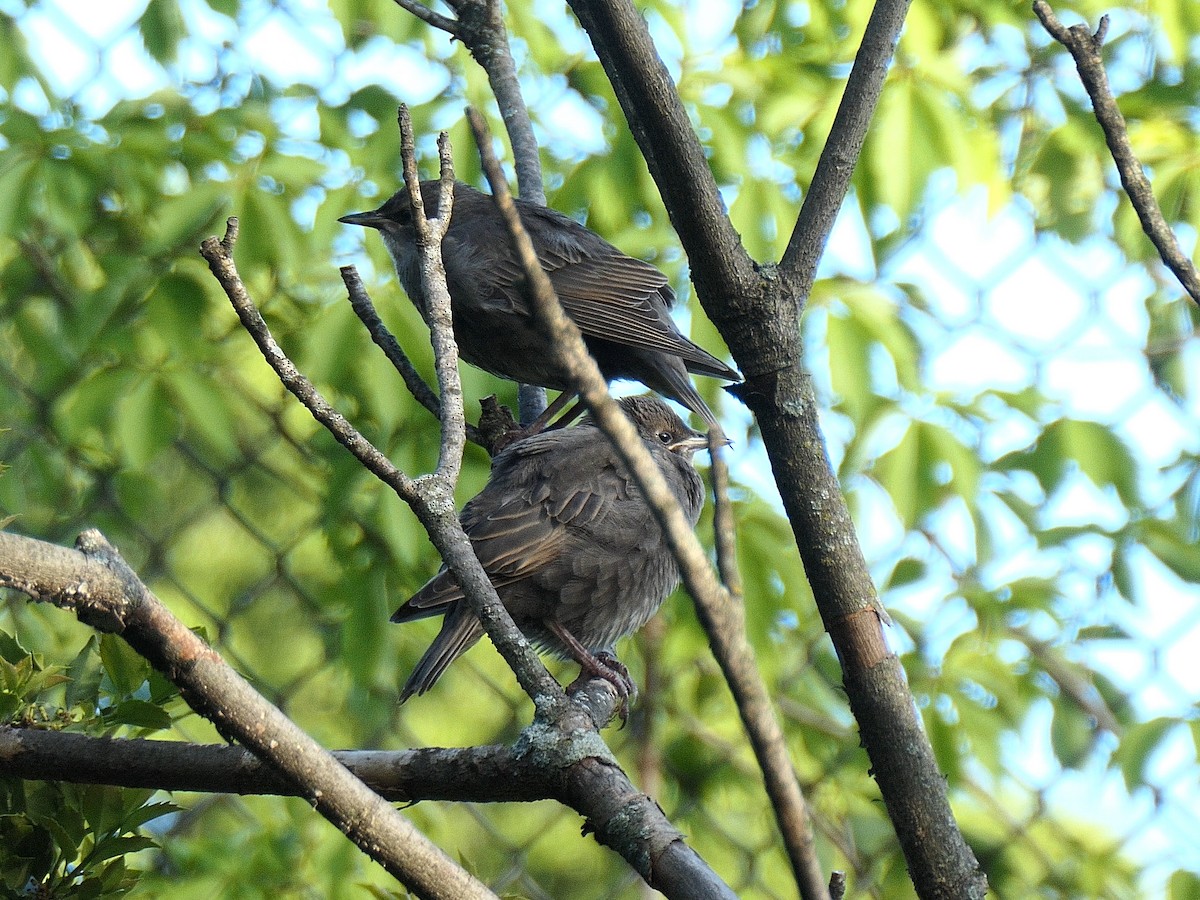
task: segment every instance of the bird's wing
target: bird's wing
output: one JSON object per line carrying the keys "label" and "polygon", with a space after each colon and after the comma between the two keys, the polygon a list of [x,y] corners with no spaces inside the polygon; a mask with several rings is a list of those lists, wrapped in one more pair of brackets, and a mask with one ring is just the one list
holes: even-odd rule
{"label": "bird's wing", "polygon": [[[584,527],[602,513],[607,499],[603,472],[581,484],[578,471],[593,469],[581,460],[579,466],[523,466],[523,479],[510,476],[530,456],[553,452],[558,444],[592,442],[602,451],[605,445],[593,429],[567,429],[548,433],[515,445],[495,460],[491,482],[463,510],[461,522],[489,578],[497,588],[527,578],[554,562],[566,549],[572,530]],[[444,568],[394,614],[391,620],[401,622],[438,614],[464,595],[453,576]]]}
{"label": "bird's wing", "polygon": [[[540,264],[547,273],[566,312],[585,335],[629,346],[663,352],[683,359],[693,371],[733,380],[741,379],[735,371],[681,334],[669,315],[676,298],[665,275],[652,265],[621,253],[617,248],[558,210],[529,204],[519,204],[523,223],[534,238]],[[497,300],[510,309],[524,304],[523,293],[524,275],[515,259],[509,257],[495,262],[491,285]]]}
{"label": "bird's wing", "polygon": [[682,335],[671,320],[668,311],[675,298],[664,275],[649,263],[619,254],[605,258],[587,257],[573,261],[542,254],[541,261],[566,312],[584,334],[626,345],[668,353],[722,377],[737,377],[729,367]]}

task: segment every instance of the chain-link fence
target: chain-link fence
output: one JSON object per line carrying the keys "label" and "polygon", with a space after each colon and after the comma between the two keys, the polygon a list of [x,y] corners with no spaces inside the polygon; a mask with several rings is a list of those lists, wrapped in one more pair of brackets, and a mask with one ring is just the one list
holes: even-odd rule
{"label": "chain-link fence", "polygon": [[[20,247],[44,282],[26,303],[0,311],[0,462],[0,513],[24,533],[68,544],[85,524],[100,528],[184,622],[202,627],[225,658],[320,740],[368,748],[509,741],[528,718],[527,704],[494,654],[477,649],[457,664],[434,694],[398,708],[395,687],[431,637],[437,623],[389,628],[386,614],[437,565],[417,530],[259,370],[231,316],[206,321],[199,337],[213,348],[198,379],[220,385],[234,410],[208,432],[189,425],[188,404],[204,404],[177,380],[136,378],[156,358],[169,371],[171,351],[79,339],[77,298],[64,291],[56,248],[26,238]],[[1009,620],[997,664],[1045,672],[1047,696],[994,747],[1003,771],[967,762],[951,775],[957,809],[982,861],[992,872],[1020,858],[1030,883],[1050,882],[1073,861],[1110,854],[1113,866],[1145,868],[1138,880],[1148,896],[1161,894],[1174,872],[1200,869],[1200,798],[1192,717],[1200,672],[1193,659],[1200,627],[1196,593],[1147,554],[1131,574],[1144,601],[1133,606],[1112,588],[1113,545],[1088,537],[1056,549],[1039,546],[1013,526],[1011,552],[978,567],[970,517],[951,506],[907,533],[866,481],[851,482],[868,555],[882,574],[900,556],[924,560],[925,578],[886,597],[910,626],[890,632],[923,704],[938,707],[937,671],[981,622],[962,580],[1012,577],[1003,566],[1027,566],[1031,577],[1059,577],[1054,613]],[[1147,300],[1163,289],[1121,259],[1104,236],[1077,246],[1035,235],[1032,220],[1016,206],[989,220],[980,198],[933,190],[923,226],[880,274],[869,270],[848,226],[831,245],[826,272],[908,285],[895,293],[901,319],[923,347],[925,395],[896,397],[914,419],[947,420],[987,460],[1020,449],[1045,425],[1005,409],[992,420],[968,417],[956,403],[990,391],[1016,394],[1034,385],[1071,417],[1100,421],[1142,460],[1136,478],[1150,510],[1193,473],[1200,444],[1200,412],[1194,399],[1173,402],[1155,377],[1167,353],[1197,371],[1197,337],[1167,348],[1148,332]],[[118,99],[186,82],[198,109],[220,101],[231,72],[305,82],[336,96],[371,55],[346,51],[327,11],[302,4],[246,4],[236,27],[201,3],[89,11],[86,22],[55,2],[29,6],[8,0],[0,9],[19,26],[55,90],[86,118],[102,115]],[[749,752],[682,596],[638,640],[643,697],[629,728],[608,735],[621,761],[741,896],[790,897],[777,875],[781,856]],[[868,765],[838,691],[839,673],[811,602],[804,600],[789,534],[760,504],[740,504],[741,553],[784,556],[761,590],[790,598],[788,616],[755,623],[772,675],[820,837],[876,896],[893,896],[905,877],[890,835],[859,784]],[[637,878],[578,834],[578,816],[549,802],[531,805],[421,804],[411,814],[500,892],[532,897],[635,896]],[[277,889],[320,894],[291,880],[316,858],[331,871],[354,872],[353,851],[321,844],[307,807],[296,801],[202,798],[170,824],[154,869],[164,883],[231,884],[259,854]],[[69,661],[90,635],[60,612],[10,598],[1,622],[48,655]],[[1123,503],[1079,478],[1042,502],[1045,528],[1123,516]],[[192,31],[175,72],[155,66],[142,47],[146,16],[178,12]],[[1049,699],[1073,692],[1098,723],[1076,768],[1062,765],[1063,716]],[[809,314],[814,369],[833,395],[823,341],[852,305],[834,286]],[[1103,674],[1134,707],[1135,728],[1105,728],[1104,710],[1115,694],[1070,680],[1081,662]],[[1153,737],[1158,748],[1128,789],[1120,761],[1123,744]],[[742,482],[770,490],[765,465],[750,440],[733,463]],[[127,335],[144,328],[145,304],[118,302],[105,329]],[[59,109],[27,79],[6,100],[44,117]],[[140,433],[144,417],[121,415],[139,403],[159,413],[184,408],[160,433]],[[214,740],[207,724],[187,717],[175,726],[180,738]],[[204,841],[205,829],[242,842],[244,860]],[[846,424],[829,416],[834,459],[845,451]],[[406,563],[402,574],[380,574],[380,558]],[[998,704],[980,675],[980,709]],[[436,83],[436,66],[405,60]],[[1088,640],[1062,641],[1061,622]]]}

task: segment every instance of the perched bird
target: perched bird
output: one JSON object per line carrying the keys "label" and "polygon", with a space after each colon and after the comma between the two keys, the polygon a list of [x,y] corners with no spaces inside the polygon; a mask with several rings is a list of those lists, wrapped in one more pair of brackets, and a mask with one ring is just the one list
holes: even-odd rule
{"label": "perched bird", "polygon": [[[700,414],[710,426],[718,426],[714,415],[692,385],[687,372],[737,381],[738,373],[682,335],[669,316],[675,297],[664,274],[648,263],[630,257],[558,210],[516,199],[518,213],[567,315],[575,322],[606,380],[632,379]],[[549,352],[525,292],[523,270],[511,246],[506,227],[491,197],[461,183],[455,183],[450,224],[441,248],[452,305],[453,328],[461,357],[473,365],[506,379],[564,391],[570,388],[568,375]],[[343,216],[340,222],[379,229],[404,288],[426,321],[429,317],[421,288],[409,194],[404,188],[376,210]],[[422,182],[421,191],[427,215],[437,210],[441,183],[431,180]]]}
{"label": "perched bird", "polygon": [[[643,627],[679,581],[679,573],[656,520],[617,453],[589,418],[575,427],[546,431],[516,442],[495,457],[489,482],[463,509],[460,520],[484,568],[515,623],[539,650],[578,661],[586,673],[610,680],[624,700],[634,689],[623,666],[611,655],[615,641]],[[391,617],[397,623],[444,613],[442,628],[402,689],[401,701],[430,689],[447,667],[485,633],[452,575],[444,567]],[[704,486],[692,463],[693,452],[706,446],[706,437],[691,429],[658,398],[647,394],[618,401],[662,472],[691,524],[696,524],[704,499]]]}

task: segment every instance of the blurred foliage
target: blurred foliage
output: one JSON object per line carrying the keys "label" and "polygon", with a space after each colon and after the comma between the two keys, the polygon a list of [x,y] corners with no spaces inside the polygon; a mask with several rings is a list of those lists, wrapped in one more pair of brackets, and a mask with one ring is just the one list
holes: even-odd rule
{"label": "blurred foliage", "polygon": [[[423,325],[395,287],[381,242],[337,225],[338,215],[375,205],[398,184],[397,101],[408,101],[427,162],[439,127],[450,130],[462,178],[478,180],[461,105],[481,104],[502,132],[483,77],[463,49],[390,5],[330,0],[327,11],[245,0],[158,2],[93,44],[53,1],[0,4],[0,463],[0,517],[15,531],[66,544],[86,525],[101,528],[177,615],[205,632],[232,663],[327,746],[388,748],[509,741],[530,715],[508,672],[485,646],[455,665],[433,695],[396,707],[397,685],[434,633],[436,622],[389,628],[386,615],[439,565],[415,520],[290,400],[249,342],[196,252],[199,241],[239,216],[238,267],[278,340],[327,397],[410,474],[436,462],[436,424],[403,390],[346,305],[335,266],[353,259],[363,270],[387,321],[426,374],[433,368]],[[1197,745],[1193,719],[1146,713],[1136,694],[1146,683],[1095,667],[1093,650],[1149,658],[1156,651],[1124,624],[1147,604],[1147,566],[1196,585],[1197,447],[1147,457],[1110,421],[1076,416],[1039,384],[932,392],[926,376],[940,341],[955,330],[932,286],[889,274],[932,226],[931,198],[985,192],[988,210],[1022,209],[1045,239],[1082,243],[1099,235],[1133,263],[1151,259],[1065,54],[1047,41],[1024,3],[916,3],[855,177],[849,211],[861,226],[868,276],[829,272],[816,286],[804,326],[811,366],[827,398],[831,452],[865,533],[866,551],[898,626],[892,630],[962,824],[999,897],[1135,897],[1146,871],[1121,824],[1059,801],[1017,764],[1030,754],[1057,774],[1117,775],[1130,794],[1164,791],[1156,759]],[[4,782],[0,875],[11,894],[36,885],[61,897],[125,891],[136,879],[121,854],[141,850],[140,896],[354,896],[395,886],[300,800],[174,797],[188,811],[156,824],[154,851],[142,825],[171,810],[144,792]],[[764,262],[779,258],[836,109],[869,6],[761,1],[740,10],[714,3],[697,27],[694,4],[648,3],[647,15],[749,250]],[[840,672],[812,603],[787,526],[769,492],[759,441],[737,407],[709,381],[699,386],[736,438],[736,507],[749,627],[815,814],[823,865],[849,871],[854,893],[906,897],[912,890],[840,689]],[[664,682],[609,739],[623,762],[741,897],[790,897],[787,869],[735,711],[684,596],[667,603],[661,639],[640,638],[630,662],[639,681],[649,660]],[[599,65],[569,15],[547,1],[508,11],[553,203],[668,272],[686,298],[685,261]],[[0,615],[0,710],[11,723],[126,735],[165,729],[177,740],[219,739],[117,640],[97,637],[65,613],[9,596]],[[1107,50],[1135,145],[1183,235],[1200,229],[1195,98],[1200,95],[1200,6],[1188,0],[1159,0],[1114,13]],[[425,803],[408,810],[418,825],[506,896],[637,897],[637,880],[615,856],[578,835],[578,817],[550,803],[491,807]],[[1142,300],[1146,402],[1196,423],[1196,312],[1156,270]],[[84,75],[72,82],[39,37],[45,27],[84,42]],[[466,396],[515,402],[514,387],[465,369]],[[1080,492],[1103,499],[1104,514],[1055,515],[1063,497]],[[465,500],[486,480],[487,458],[469,449],[460,494]],[[1197,874],[1182,866],[1163,876],[1173,897],[1196,896]],[[691,299],[693,337],[716,350],[721,340]],[[145,56],[151,87],[127,88],[120,74]],[[1075,8],[1092,21],[1109,8],[1085,1]],[[1032,339],[1019,352],[1035,360],[1045,347]]]}

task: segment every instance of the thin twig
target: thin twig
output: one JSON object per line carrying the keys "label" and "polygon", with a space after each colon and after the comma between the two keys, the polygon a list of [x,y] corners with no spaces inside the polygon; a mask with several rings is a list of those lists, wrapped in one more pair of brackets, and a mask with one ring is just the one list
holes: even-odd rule
{"label": "thin twig", "polygon": [[494,155],[483,118],[471,109],[468,114],[492,192],[523,266],[537,318],[551,339],[550,343],[570,374],[572,386],[632,474],[662,528],[730,688],[764,774],[767,789],[794,866],[805,872],[803,889],[805,898],[826,898],[825,881],[816,855],[808,810],[794,772],[780,726],[745,633],[743,609],[720,584],[691,526],[687,522],[677,501],[631,424],[608,394],[606,382],[584,344],[578,327],[566,316],[521,224]]}
{"label": "thin twig", "polygon": [[451,498],[460,473],[465,437],[465,417],[457,347],[453,332],[451,303],[440,247],[450,224],[453,204],[454,173],[450,143],[444,131],[438,137],[441,188],[436,218],[429,220],[424,210],[415,156],[415,141],[407,105],[400,105],[398,113],[404,180],[412,202],[412,214],[426,316],[430,331],[441,403],[441,436],[436,476],[442,478]]}
{"label": "thin twig", "polygon": [[713,527],[717,565],[722,582],[733,597],[740,599],[743,595],[743,587],[736,552],[736,525],[733,507],[729,495],[730,480],[728,466],[724,457],[725,442],[719,438],[715,432],[709,432],[710,473],[714,496],[714,508]]}
{"label": "thin twig", "polygon": [[[454,21],[437,16],[415,0],[395,0],[403,7],[423,20],[452,34],[465,45],[486,74],[507,131],[512,148],[520,195],[523,199],[544,205],[545,199],[538,146],[527,107],[524,101],[504,22],[500,0],[446,0],[458,17]],[[546,393],[543,386],[520,384],[518,388],[518,417],[523,425],[533,423],[546,407]]]}
{"label": "thin twig", "polygon": [[1119,737],[1123,734],[1124,728],[1093,684],[1067,660],[1059,649],[1047,642],[1037,639],[1021,628],[1010,627],[1005,630],[1013,637],[1026,646],[1033,656],[1066,696],[1096,721],[1097,726]]}
{"label": "thin twig", "polygon": [[201,253],[209,263],[210,269],[230,300],[242,324],[282,383],[335,439],[344,446],[373,474],[390,487],[403,499],[411,503],[417,498],[413,482],[327,402],[278,345],[240,278],[233,260],[232,252],[238,236],[239,224],[237,217],[229,217],[224,238],[210,237],[201,244]]}
{"label": "thin twig", "polygon": [[433,27],[446,32],[456,39],[460,37],[461,28],[458,22],[434,12],[417,0],[393,0],[396,4],[417,18]]}
{"label": "thin twig", "polygon": [[1034,0],[1033,10],[1049,34],[1071,53],[1081,80],[1091,100],[1095,116],[1102,129],[1123,186],[1145,232],[1163,261],[1194,301],[1200,304],[1200,275],[1191,260],[1182,250],[1174,233],[1166,221],[1142,166],[1132,149],[1125,120],[1112,94],[1100,53],[1108,26],[1108,16],[1103,16],[1095,34],[1090,33],[1086,25],[1064,26],[1045,0]]}
{"label": "thin twig", "polygon": [[[373,341],[383,352],[401,377],[412,396],[436,418],[440,418],[440,401],[437,395],[416,369],[395,337],[382,321],[355,267],[351,265],[340,267],[340,272],[352,309],[367,329]],[[466,426],[467,439],[480,446],[487,447],[477,428],[468,422]]]}

